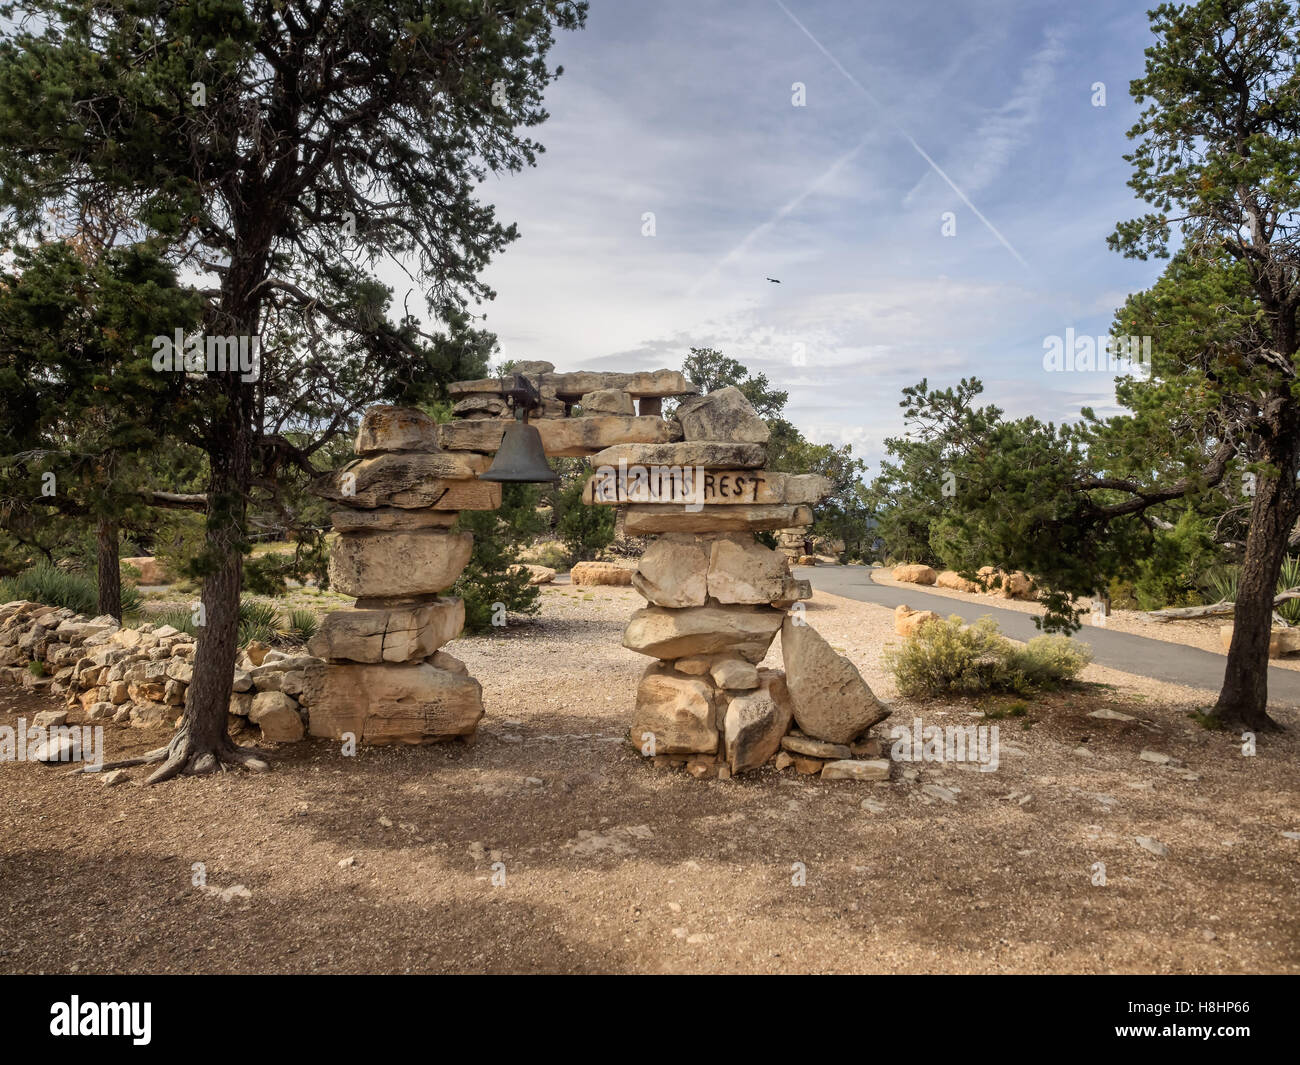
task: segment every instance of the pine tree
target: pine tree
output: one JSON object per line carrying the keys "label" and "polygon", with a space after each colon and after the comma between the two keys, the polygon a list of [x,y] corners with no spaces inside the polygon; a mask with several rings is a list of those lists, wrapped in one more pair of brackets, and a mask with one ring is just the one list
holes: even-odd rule
{"label": "pine tree", "polygon": [[[205,623],[181,725],[149,781],[214,769],[223,762],[265,769],[260,753],[233,745],[224,728],[235,655],[248,500],[254,484],[274,484],[279,466],[290,462],[312,472],[312,449],[297,447],[281,428],[324,418],[337,432],[370,402],[438,390],[438,382],[457,377],[466,353],[479,358],[492,341],[470,325],[473,305],[494,295],[479,276],[488,261],[517,235],[474,195],[485,174],[532,166],[541,147],[522,132],[544,121],[543,91],[560,71],[546,64],[555,30],[581,27],[587,5],[563,0],[389,0],[385,3],[332,0],[236,0],[152,5],[110,0],[94,5],[46,0],[8,5],[9,19],[32,18],[0,45],[0,204],[9,209],[9,229],[37,230],[51,205],[87,189],[132,203],[136,221],[152,240],[167,240],[175,265],[208,278],[203,334],[262,342],[260,363],[187,376],[184,412],[208,458],[206,551],[201,563]],[[435,329],[425,332],[410,313],[393,322],[390,292],[367,269],[384,255],[401,259],[422,288]]]}

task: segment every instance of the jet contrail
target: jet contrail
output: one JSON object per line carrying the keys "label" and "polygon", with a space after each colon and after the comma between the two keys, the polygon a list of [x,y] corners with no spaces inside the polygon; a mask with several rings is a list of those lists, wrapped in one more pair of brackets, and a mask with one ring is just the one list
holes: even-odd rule
{"label": "jet contrail", "polygon": [[847,80],[881,113],[896,132],[900,134],[996,238],[1026,269],[1030,268],[1026,261],[990,221],[971,201],[934,160],[908,132],[892,118],[878,99],[832,55],[795,15],[791,12],[781,0],[772,0]]}

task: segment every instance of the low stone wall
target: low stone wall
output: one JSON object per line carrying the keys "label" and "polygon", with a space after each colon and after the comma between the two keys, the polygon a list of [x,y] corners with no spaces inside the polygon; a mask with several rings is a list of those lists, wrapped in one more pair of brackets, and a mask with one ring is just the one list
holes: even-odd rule
{"label": "low stone wall", "polygon": [[[125,629],[109,615],[89,619],[70,610],[19,600],[0,606],[0,668],[17,684],[64,698],[68,708],[81,707],[89,721],[113,721],[137,727],[174,727],[181,718],[192,673],[196,643],[193,637],[172,627],[147,624]],[[307,694],[310,677],[324,669],[325,662],[310,656],[293,656],[253,644],[241,654],[234,675],[228,722],[233,733],[256,725],[264,741],[291,742],[304,738],[308,723]],[[30,670],[37,661],[43,666],[43,676]]]}

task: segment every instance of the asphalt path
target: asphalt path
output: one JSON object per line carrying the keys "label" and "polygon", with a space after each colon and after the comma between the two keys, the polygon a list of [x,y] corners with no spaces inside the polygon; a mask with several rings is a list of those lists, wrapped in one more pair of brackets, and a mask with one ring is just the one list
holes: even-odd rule
{"label": "asphalt path", "polygon": [[[1095,662],[1111,668],[1165,682],[1218,691],[1222,684],[1226,657],[1192,647],[1111,630],[1086,623],[1073,637],[1091,647]],[[796,567],[798,577],[809,579],[816,590],[892,608],[904,603],[915,609],[929,609],[944,617],[957,613],[969,622],[990,614],[1007,637],[1024,641],[1041,633],[1034,624],[1035,615],[992,605],[996,600],[980,599],[969,602],[927,592],[923,586],[911,586],[905,589],[874,583],[870,568],[863,566]],[[1300,672],[1270,666],[1268,678],[1269,703],[1300,705]]]}

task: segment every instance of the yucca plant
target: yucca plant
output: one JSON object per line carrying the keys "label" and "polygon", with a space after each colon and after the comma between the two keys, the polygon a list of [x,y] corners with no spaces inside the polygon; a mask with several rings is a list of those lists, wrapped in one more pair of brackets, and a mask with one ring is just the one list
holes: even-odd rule
{"label": "yucca plant", "polygon": [[169,626],[195,637],[198,635],[198,628],[194,621],[192,612],[185,608],[175,608],[149,616],[149,621],[158,627]]}
{"label": "yucca plant", "polygon": [[300,608],[292,610],[289,616],[288,635],[297,642],[305,643],[314,636],[318,628],[318,620],[312,611]]}
{"label": "yucca plant", "polygon": [[[98,614],[98,596],[96,575],[66,571],[45,561],[0,582],[0,602],[24,599],[50,606],[66,608],[87,616]],[[124,615],[139,612],[142,597],[135,587],[124,584],[121,589],[121,604]]]}
{"label": "yucca plant", "polygon": [[242,598],[239,609],[238,643],[241,647],[254,640],[269,644],[283,636],[284,632],[279,614],[272,605]]}
{"label": "yucca plant", "polygon": [[[1278,594],[1300,585],[1300,557],[1288,556],[1283,561],[1277,588]],[[1300,599],[1291,599],[1284,602],[1277,607],[1277,611],[1288,623],[1293,625],[1300,624]]]}
{"label": "yucca plant", "polygon": [[1224,565],[1210,568],[1203,573],[1199,582],[1202,592],[1209,603],[1227,602],[1235,602],[1239,586],[1240,567],[1235,565]]}

